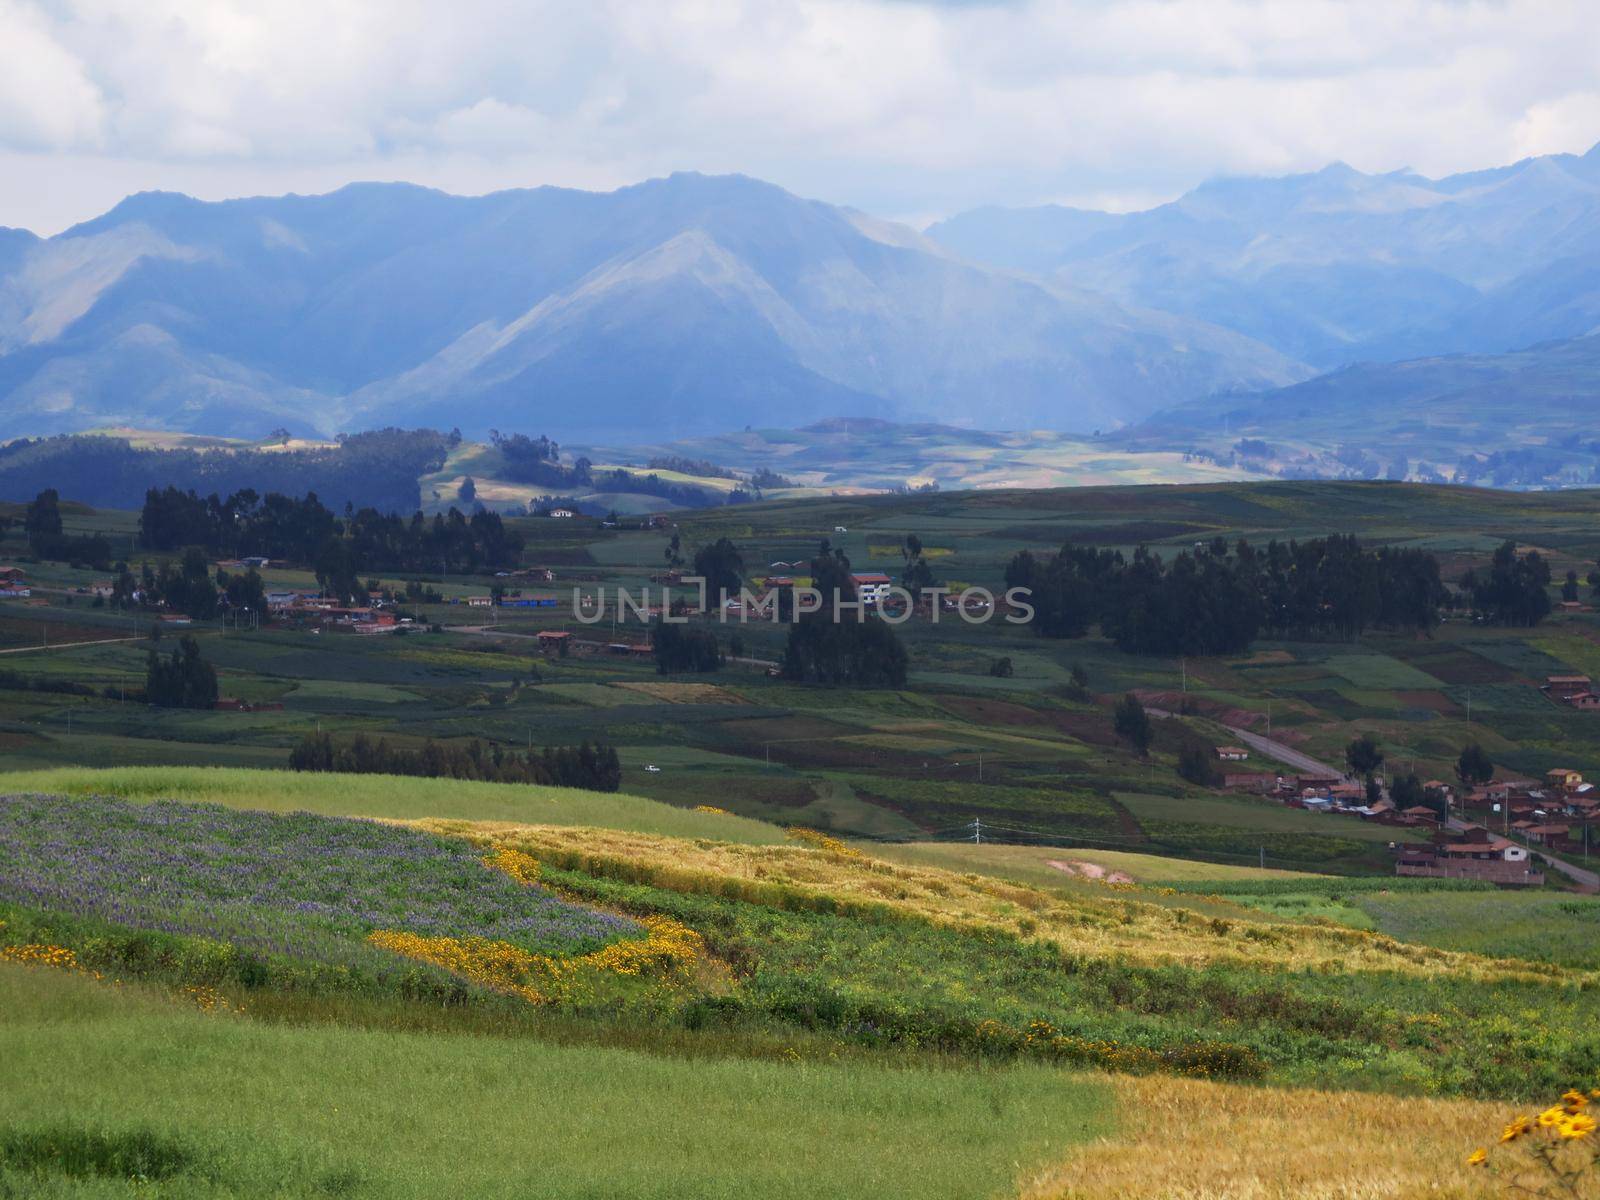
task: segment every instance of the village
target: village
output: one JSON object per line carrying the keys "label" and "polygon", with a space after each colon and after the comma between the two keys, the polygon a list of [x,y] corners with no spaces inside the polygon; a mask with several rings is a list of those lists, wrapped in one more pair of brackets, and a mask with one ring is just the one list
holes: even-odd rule
{"label": "village", "polygon": [[[1600,790],[1575,770],[1559,767],[1548,770],[1542,779],[1508,778],[1468,787],[1432,778],[1421,784],[1426,803],[1398,807],[1379,777],[1377,799],[1372,799],[1364,782],[1348,774],[1225,770],[1221,781],[1226,790],[1275,800],[1292,807],[1429,832],[1428,841],[1394,841],[1397,876],[1474,879],[1506,886],[1542,886],[1546,876],[1535,866],[1540,853],[1588,858],[1591,839],[1588,826],[1600,817]],[[1234,767],[1250,758],[1248,749],[1235,746],[1216,747],[1218,761]]]}

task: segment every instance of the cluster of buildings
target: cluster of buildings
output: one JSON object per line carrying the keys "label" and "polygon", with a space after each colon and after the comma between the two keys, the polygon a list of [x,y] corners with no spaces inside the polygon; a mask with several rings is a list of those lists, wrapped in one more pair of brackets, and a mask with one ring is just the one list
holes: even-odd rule
{"label": "cluster of buildings", "polygon": [[1553,702],[1581,711],[1600,711],[1600,693],[1595,692],[1590,676],[1573,674],[1550,676],[1541,689]]}
{"label": "cluster of buildings", "polygon": [[[1400,808],[1388,796],[1369,803],[1363,783],[1339,776],[1230,770],[1224,773],[1225,788],[1267,797],[1307,810],[1346,814],[1381,824],[1427,828],[1435,831],[1427,843],[1397,842],[1397,874],[1405,876],[1477,879],[1508,886],[1537,886],[1545,882],[1530,846],[1556,854],[1584,855],[1590,847],[1589,825],[1600,820],[1600,788],[1585,781],[1580,771],[1554,767],[1541,780],[1513,779],[1496,781],[1464,792],[1446,781],[1425,780],[1422,790],[1439,803]],[[1248,759],[1248,752],[1238,747],[1217,747],[1218,759],[1231,764]],[[1452,811],[1478,818],[1478,822],[1444,819]]]}
{"label": "cluster of buildings", "polygon": [[370,599],[368,604],[356,606],[342,605],[313,591],[289,589],[268,591],[266,597],[269,614],[277,618],[308,624],[347,630],[359,634],[391,633],[415,624],[410,618],[401,618],[384,608],[381,598]]}
{"label": "cluster of buildings", "polygon": [[1557,853],[1582,853],[1589,848],[1588,825],[1600,819],[1600,789],[1584,780],[1582,773],[1565,767],[1547,771],[1543,781],[1516,779],[1494,782],[1469,792],[1461,799],[1464,810],[1479,812],[1489,824],[1499,823],[1504,833],[1517,835],[1529,844],[1543,846]]}
{"label": "cluster of buildings", "polygon": [[1440,831],[1430,842],[1401,844],[1396,864],[1396,875],[1407,877],[1475,879],[1505,886],[1541,886],[1546,876],[1535,865],[1527,848],[1491,832],[1481,825],[1473,825],[1459,832]]}

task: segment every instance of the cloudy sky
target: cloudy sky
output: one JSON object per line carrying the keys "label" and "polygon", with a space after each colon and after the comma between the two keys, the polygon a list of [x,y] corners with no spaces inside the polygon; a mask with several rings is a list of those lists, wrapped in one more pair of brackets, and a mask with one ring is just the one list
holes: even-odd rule
{"label": "cloudy sky", "polygon": [[1127,209],[1165,200],[1210,175],[1311,170],[1338,158],[1366,170],[1416,169],[1434,175],[1555,151],[1583,151],[1600,139],[1600,29],[1591,0],[1002,0],[932,3],[909,0],[437,0],[0,0],[0,223],[50,233],[100,212],[130,191],[171,188],[206,197],[331,189],[354,179],[405,179],[467,193],[546,183],[605,189],[678,169],[754,174],[810,195],[917,222],[979,204],[1055,201]]}

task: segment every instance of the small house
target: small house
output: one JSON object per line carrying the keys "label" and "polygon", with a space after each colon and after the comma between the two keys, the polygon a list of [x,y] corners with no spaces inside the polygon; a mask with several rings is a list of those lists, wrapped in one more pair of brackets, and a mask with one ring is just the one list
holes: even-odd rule
{"label": "small house", "polygon": [[1581,772],[1565,768],[1555,768],[1546,772],[1546,781],[1553,787],[1563,791],[1577,787],[1584,782]]}
{"label": "small house", "polygon": [[880,573],[858,573],[851,576],[856,588],[858,599],[865,604],[876,604],[886,595],[893,584],[891,577]]}
{"label": "small house", "polygon": [[1549,845],[1565,839],[1571,829],[1568,825],[1560,824],[1541,824],[1531,826],[1525,829],[1524,833],[1528,840],[1536,844]]}
{"label": "small house", "polygon": [[1220,760],[1232,762],[1245,761],[1250,757],[1246,749],[1234,746],[1222,746],[1216,748],[1216,755]]}
{"label": "small house", "polygon": [[489,595],[474,594],[467,597],[467,606],[474,608],[485,608],[492,607],[493,603],[493,597]]}
{"label": "small house", "polygon": [[560,508],[554,508],[549,511],[549,517],[560,519],[570,519],[575,516],[575,512],[568,508],[562,507]]}

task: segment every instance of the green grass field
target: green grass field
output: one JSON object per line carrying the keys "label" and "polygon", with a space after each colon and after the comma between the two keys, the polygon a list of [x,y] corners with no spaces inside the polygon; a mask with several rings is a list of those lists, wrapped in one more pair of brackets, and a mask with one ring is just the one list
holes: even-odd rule
{"label": "green grass field", "polygon": [[[560,1047],[535,1041],[267,1024],[197,1010],[134,987],[118,990],[45,970],[0,966],[0,1165],[0,1195],[74,1197],[423,1197],[673,1198],[987,1198],[1014,1189],[1019,1177],[1112,1127],[1108,1088],[1095,1081],[1038,1066],[966,1071],[670,1058],[609,1049]],[[170,1174],[143,1182],[118,1177],[106,1151],[142,1133]],[[79,1150],[77,1172],[31,1168],[25,1151],[42,1137]]]}
{"label": "green grass field", "polygon": [[409,820],[423,817],[596,827],[756,844],[783,841],[782,829],[740,817],[695,812],[625,794],[605,794],[565,788],[381,776],[339,776],[335,787],[326,776],[291,772],[220,768],[141,768],[61,769],[0,774],[0,793],[17,794],[109,795],[138,800],[171,799],[277,812],[307,811],[332,816],[360,816]]}

